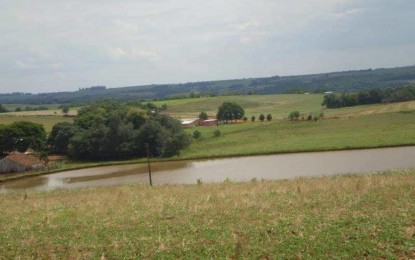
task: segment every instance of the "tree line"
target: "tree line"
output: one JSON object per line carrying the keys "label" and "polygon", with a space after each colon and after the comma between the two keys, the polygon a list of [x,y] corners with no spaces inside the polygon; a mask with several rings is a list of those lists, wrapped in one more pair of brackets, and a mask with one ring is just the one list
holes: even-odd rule
{"label": "tree line", "polygon": [[415,100],[415,84],[413,84],[408,86],[395,89],[383,89],[375,88],[367,90],[363,90],[356,94],[357,93],[329,94],[325,95],[321,106],[325,106],[328,108],[335,108],[348,107],[360,105],[370,104],[385,103],[402,102],[406,101]]}
{"label": "tree line", "polygon": [[7,125],[0,125],[0,153],[6,154],[15,151],[24,152],[30,147],[38,152],[65,155],[72,159],[81,160],[121,159],[146,156],[145,144],[149,145],[151,155],[155,157],[161,156],[166,157],[178,155],[182,149],[190,145],[191,137],[185,133],[179,121],[169,116],[142,110],[117,101],[104,101],[89,105],[79,110],[73,123],[63,122],[54,125],[48,137],[42,125],[29,122],[17,122]]}

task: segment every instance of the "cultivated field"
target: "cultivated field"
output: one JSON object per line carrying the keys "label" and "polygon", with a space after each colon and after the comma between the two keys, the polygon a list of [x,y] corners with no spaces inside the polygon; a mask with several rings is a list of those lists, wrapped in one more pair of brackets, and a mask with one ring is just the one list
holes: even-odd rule
{"label": "cultivated field", "polygon": [[246,116],[250,119],[251,116],[256,116],[256,119],[262,113],[266,116],[269,112],[275,119],[283,119],[288,117],[289,113],[296,110],[306,117],[310,114],[318,115],[322,113],[327,117],[353,117],[393,112],[410,111],[415,111],[415,101],[396,103],[368,105],[336,109],[328,109],[321,106],[324,94],[312,94],[308,95],[300,94],[291,94],[289,95],[264,95],[232,96],[171,100],[154,102],[159,106],[166,104],[168,108],[166,113],[182,118],[197,118],[201,111],[207,112],[209,116],[213,117],[216,115],[218,107],[224,102],[235,102],[240,104],[245,110]]}
{"label": "cultivated field", "polygon": [[9,124],[16,121],[27,121],[35,123],[42,124],[47,132],[50,132],[53,126],[58,123],[61,122],[72,122],[74,118],[67,117],[63,117],[63,115],[47,115],[37,114],[44,111],[28,111],[26,112],[18,112],[4,113],[0,114],[0,124]]}
{"label": "cultivated field", "polygon": [[132,185],[74,190],[61,190],[0,195],[0,203],[2,210],[0,217],[0,251],[3,258],[79,259],[88,258],[114,259],[161,258],[245,258],[256,259],[260,258],[367,259],[410,259],[415,257],[415,170],[409,170],[376,175],[358,176],[344,176],[276,181],[255,181],[248,183],[232,183],[228,182],[215,184],[160,186]]}

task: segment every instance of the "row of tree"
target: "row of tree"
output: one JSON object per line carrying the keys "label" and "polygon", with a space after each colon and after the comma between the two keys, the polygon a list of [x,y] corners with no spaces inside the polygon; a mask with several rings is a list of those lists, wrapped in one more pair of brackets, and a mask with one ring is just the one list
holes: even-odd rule
{"label": "row of tree", "polygon": [[363,90],[356,94],[354,93],[343,94],[339,95],[335,94],[331,94],[325,95],[322,105],[328,108],[334,108],[347,107],[368,104],[385,103],[402,102],[406,101],[415,100],[415,84],[413,84],[408,86],[395,89],[383,89],[375,88],[368,90]]}

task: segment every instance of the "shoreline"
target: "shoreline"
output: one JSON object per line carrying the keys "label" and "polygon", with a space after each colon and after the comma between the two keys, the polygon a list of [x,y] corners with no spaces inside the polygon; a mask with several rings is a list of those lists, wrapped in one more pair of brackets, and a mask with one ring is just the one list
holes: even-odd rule
{"label": "shoreline", "polygon": [[[415,143],[408,144],[382,145],[370,147],[366,146],[362,147],[351,147],[327,149],[303,150],[288,151],[270,152],[261,153],[245,154],[240,154],[216,156],[209,156],[189,158],[167,158],[165,159],[161,158],[153,159],[152,162],[160,162],[183,161],[205,160],[214,159],[236,158],[243,157],[248,157],[285,154],[306,153],[328,152],[360,150],[377,149],[415,146]],[[92,168],[110,166],[123,165],[138,164],[147,163],[146,158],[139,158],[141,159],[132,160],[91,162],[79,162],[79,166],[75,166],[62,169],[63,168],[58,168],[46,171],[36,171],[24,173],[20,174],[20,173],[2,178],[0,180],[0,184],[23,179],[45,175],[68,171],[78,170]],[[77,164],[78,162],[69,162],[69,164]]]}

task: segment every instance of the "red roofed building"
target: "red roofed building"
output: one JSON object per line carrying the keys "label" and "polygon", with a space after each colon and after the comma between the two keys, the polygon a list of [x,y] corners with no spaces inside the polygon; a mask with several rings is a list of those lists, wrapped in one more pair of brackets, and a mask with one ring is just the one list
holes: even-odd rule
{"label": "red roofed building", "polygon": [[218,124],[218,120],[216,119],[207,119],[209,120],[205,120],[200,123],[201,126],[217,126]]}
{"label": "red roofed building", "polygon": [[37,169],[43,168],[43,164],[38,158],[34,156],[29,154],[15,153],[16,154],[11,154],[7,156],[0,160],[0,173],[10,173],[28,171],[28,170]]}

